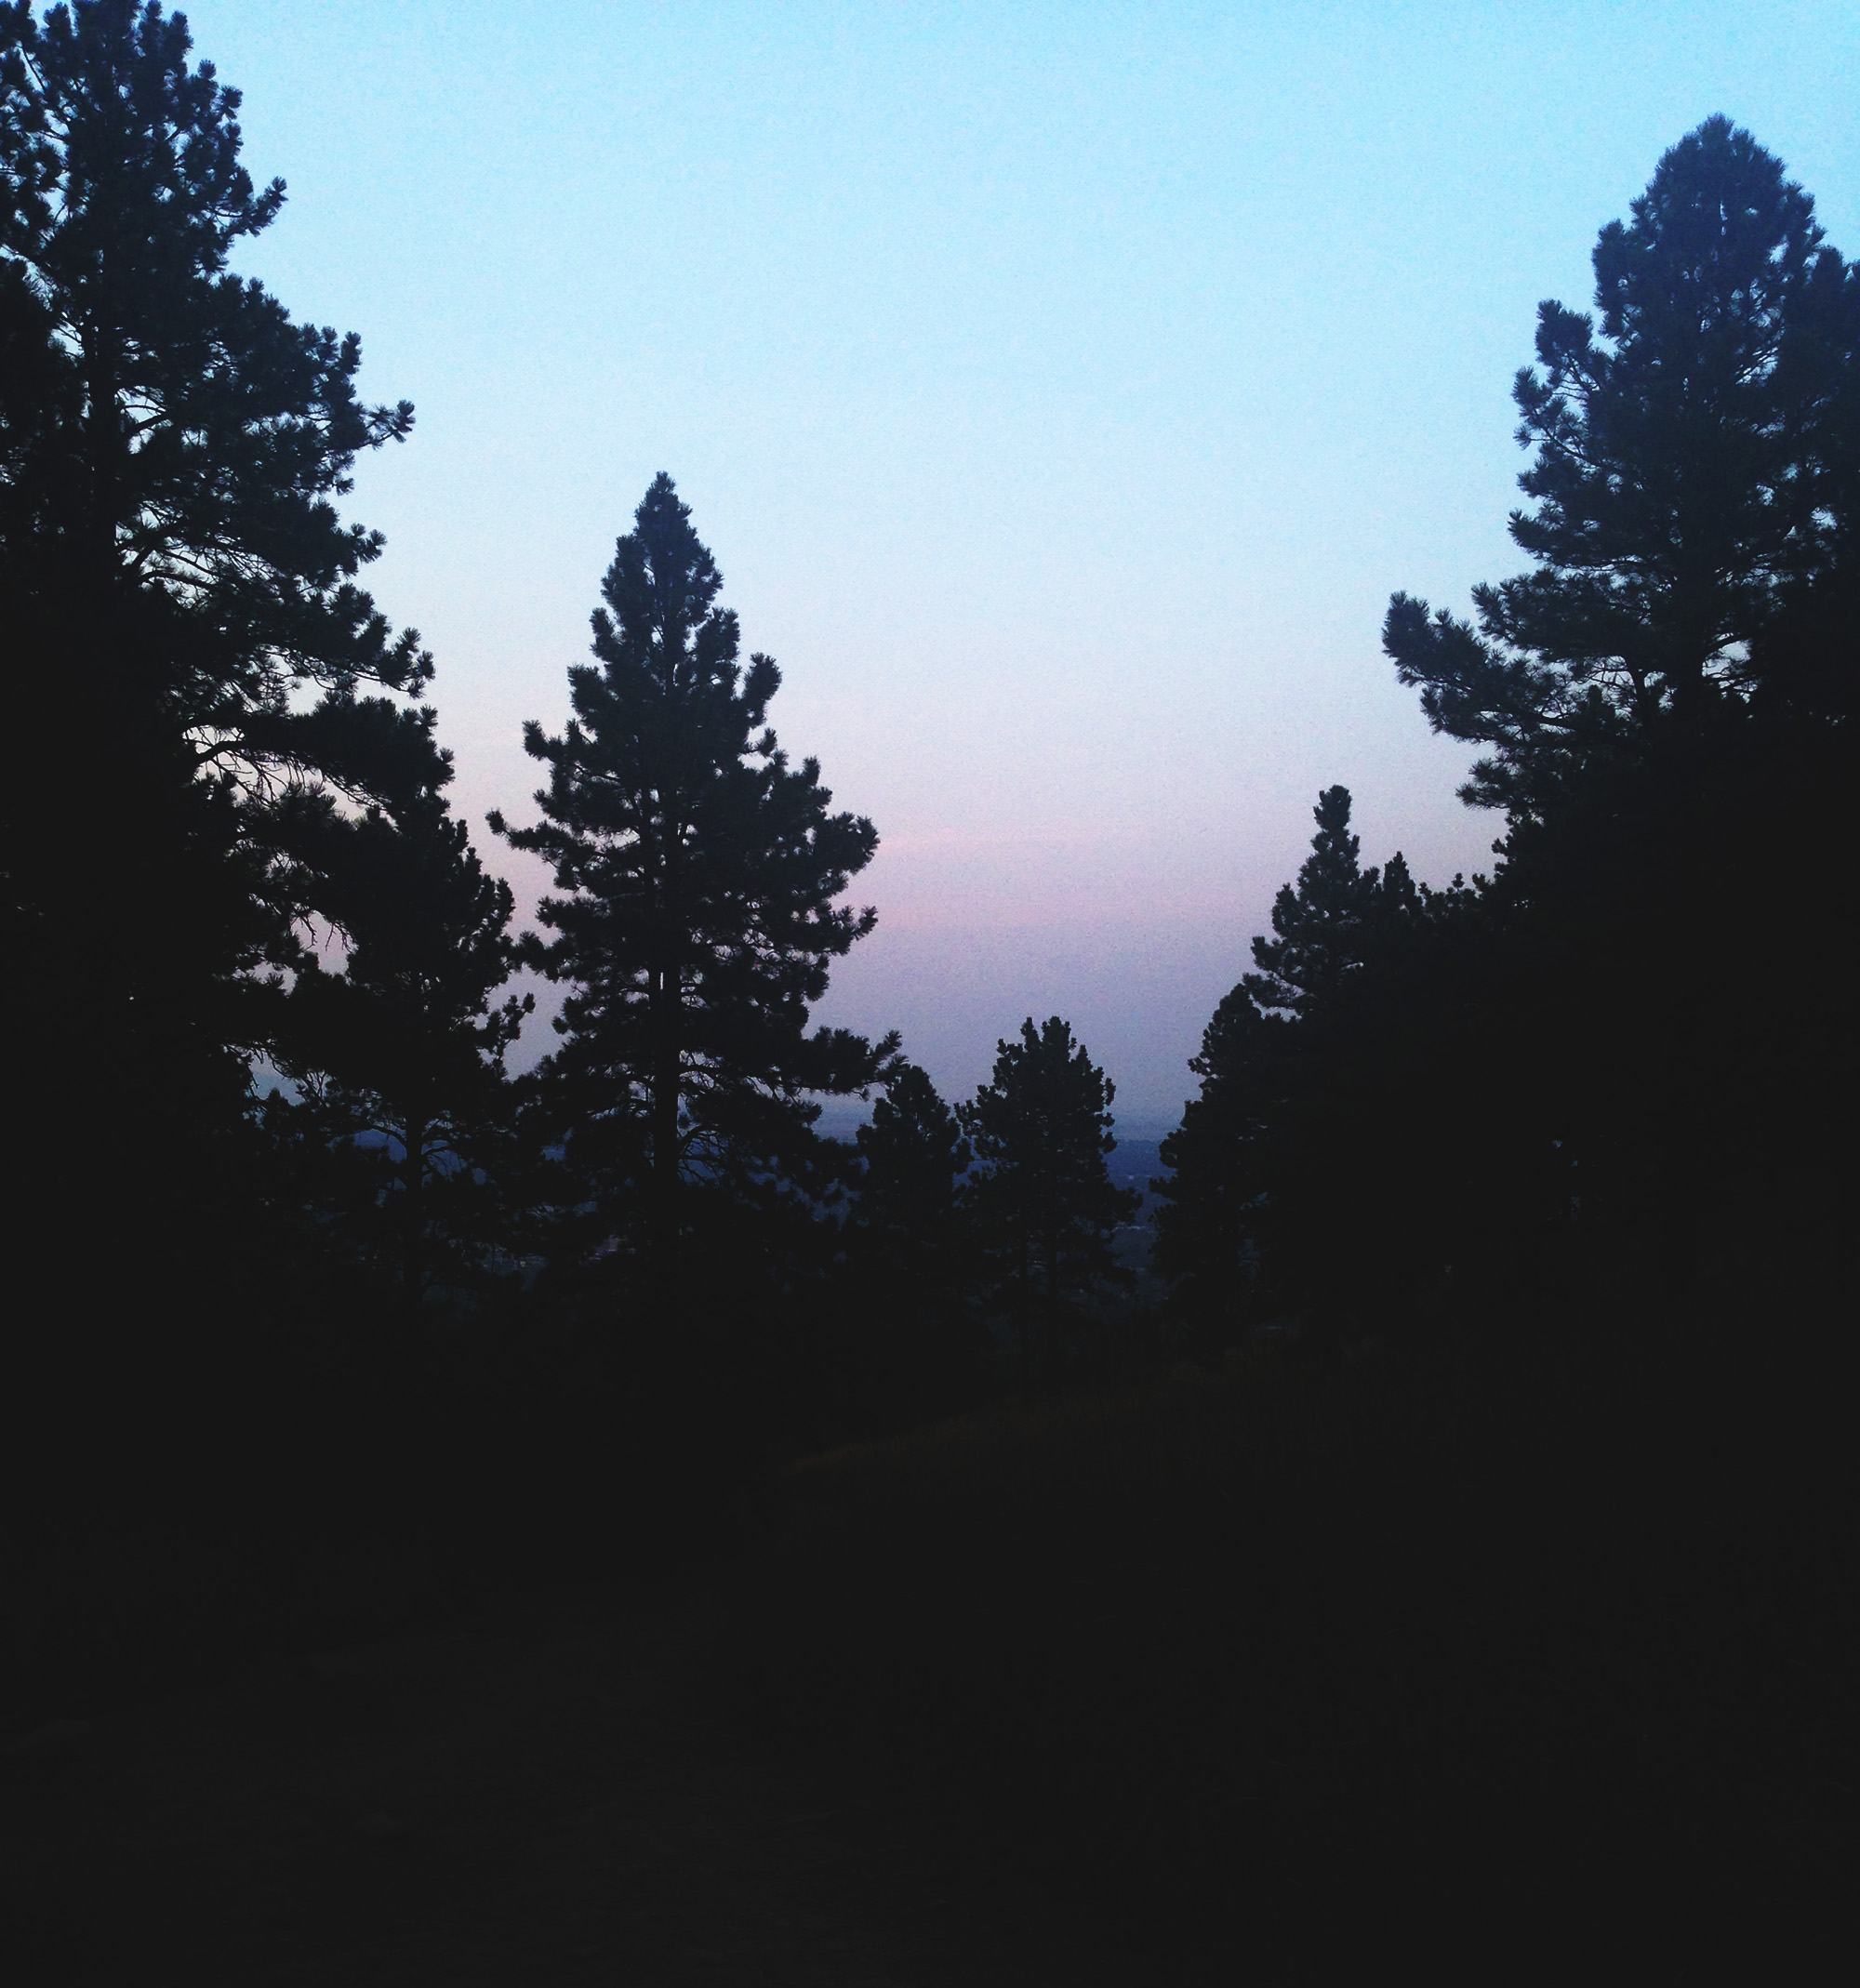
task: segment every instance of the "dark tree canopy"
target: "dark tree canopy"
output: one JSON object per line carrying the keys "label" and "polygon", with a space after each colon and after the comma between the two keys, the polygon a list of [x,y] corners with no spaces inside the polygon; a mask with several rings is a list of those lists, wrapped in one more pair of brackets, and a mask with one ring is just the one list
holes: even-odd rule
{"label": "dark tree canopy", "polygon": [[[29,5],[0,6],[0,341],[9,360],[0,395],[0,565],[22,724],[33,736],[72,740],[76,712],[93,784],[79,832],[88,845],[81,864],[51,821],[71,759],[35,754],[4,803],[10,915],[93,949],[113,928],[124,941],[94,977],[118,980],[152,1013],[211,1011],[207,1032],[261,1037],[263,1022],[228,1009],[253,964],[300,961],[293,929],[316,898],[314,881],[286,853],[302,806],[328,790],[384,799],[432,749],[428,727],[384,698],[357,699],[358,684],[409,692],[428,681],[432,667],[412,630],[394,638],[355,576],[379,551],[380,537],[337,517],[356,455],[409,431],[410,406],[366,408],[357,400],[358,340],[296,323],[260,285],[228,272],[229,253],[280,211],[283,185],[257,192],[239,160],[238,93],[219,86],[210,63],[192,66],[185,20],[128,0],[81,0],[35,20]],[[72,872],[120,873],[139,908],[126,926],[68,917]]]}
{"label": "dark tree canopy", "polygon": [[[331,824],[441,777],[430,717],[403,704],[432,668],[412,631],[394,636],[358,580],[381,539],[337,514],[358,454],[405,435],[412,410],[359,402],[357,339],[294,322],[282,304],[228,263],[280,211],[282,185],[258,191],[240,161],[239,97],[193,57],[185,20],[129,0],[80,0],[36,18],[30,5],[0,5],[0,592],[19,753],[0,800],[0,934],[15,961],[4,996],[9,1121],[33,1127],[39,1164],[7,1215],[32,1236],[34,1264],[60,1262],[60,1238],[85,1257],[83,1294],[23,1398],[58,1399],[71,1372],[118,1393],[124,1428],[140,1430],[158,1373],[177,1413],[210,1414],[206,1375],[182,1380],[188,1358],[214,1361],[248,1329],[251,1295],[288,1252],[261,1220],[248,1120],[249,1054],[278,1043],[286,976],[312,965],[309,933],[332,916]],[[171,1332],[141,1331],[147,1292],[174,1278],[191,1293]],[[106,1186],[117,1195],[102,1242],[85,1236]],[[83,1441],[107,1441],[94,1398]]]}
{"label": "dark tree canopy", "polygon": [[1421,899],[1399,851],[1384,869],[1360,868],[1360,839],[1348,830],[1352,802],[1348,789],[1337,785],[1322,793],[1313,815],[1319,828],[1295,885],[1282,885],[1271,910],[1273,938],[1255,937],[1252,948],[1257,972],[1242,977],[1242,991],[1259,1009],[1307,1017],[1335,1001],[1348,977],[1363,965],[1378,931],[1414,917]]}
{"label": "dark tree canopy", "polygon": [[498,998],[515,964],[511,886],[485,875],[463,824],[452,816],[443,789],[452,769],[443,754],[431,776],[387,808],[373,804],[357,816],[326,812],[315,818],[307,856],[324,881],[324,906],[347,948],[339,974],[310,965],[299,973],[286,1005],[275,1056],[306,1094],[309,1135],[344,1149],[344,1164],[329,1168],[334,1217],[352,1251],[380,1260],[402,1292],[401,1378],[410,1376],[422,1298],[435,1278],[466,1286],[497,1261],[508,1224],[498,1204],[509,1111],[504,1059],[535,1000],[530,996]]}
{"label": "dark tree canopy", "polygon": [[411,630],[394,639],[354,577],[380,550],[379,535],[339,522],[332,499],[348,492],[355,455],[409,432],[411,405],[365,408],[355,396],[359,339],[297,324],[259,285],[227,272],[233,244],[268,227],[284,204],[281,181],[258,193],[240,161],[239,92],[219,86],[210,62],[191,67],[185,20],[129,0],[81,0],[35,22],[27,5],[0,7],[0,246],[7,340],[39,375],[33,428],[9,433],[7,573],[14,585],[84,583],[89,607],[126,597],[139,603],[140,669],[155,675],[163,709],[192,736],[203,763],[250,768],[324,757],[317,723],[291,716],[288,695],[308,683],[344,701],[363,679],[412,689],[432,672]]}
{"label": "dark tree canopy", "polygon": [[[1860,276],[1822,237],[1810,198],[1749,135],[1715,116],[1667,152],[1628,221],[1604,228],[1595,249],[1597,320],[1546,302],[1539,311],[1536,366],[1519,375],[1520,442],[1534,450],[1511,530],[1534,569],[1476,593],[1477,629],[1398,594],[1385,622],[1384,646],[1437,729],[1487,749],[1462,797],[1508,814],[1491,895],[1484,1038],[1511,1057],[1507,1106],[1516,1152],[1556,1155],[1561,1218],[1628,1260],[1641,1236],[1654,1239],[1666,1305],[1682,1306],[1701,1264],[1786,1151],[1827,1170],[1827,1135],[1808,1100],[1850,1083],[1832,1015],[1841,996],[1824,961],[1845,943],[1850,886],[1826,866],[1853,779],[1851,719],[1860,668]],[[1814,934],[1786,996],[1813,1079],[1785,1083],[1774,1069],[1775,985],[1751,960],[1726,961],[1726,918],[1758,904],[1774,930]]]}
{"label": "dark tree canopy", "polygon": [[843,1240],[833,1367],[844,1376],[845,1426],[899,1427],[969,1404],[985,1383],[987,1341],[973,1306],[974,1254],[958,1192],[973,1156],[956,1117],[922,1068],[894,1058],[874,1095],[870,1121],[858,1127],[848,1181],[852,1193]]}
{"label": "dark tree canopy", "polygon": [[538,916],[554,938],[530,941],[527,958],[570,989],[556,1025],[564,1041],[549,1065],[554,1094],[584,1153],[598,1153],[608,1176],[650,1185],[660,1242],[675,1226],[681,1180],[738,1180],[793,1162],[819,1109],[807,1093],[857,1092],[873,1081],[896,1041],[874,1046],[841,1029],[807,1032],[808,1008],[826,993],[830,965],[873,928],[877,913],[837,902],[878,846],[869,820],[831,810],[815,759],[792,765],[764,719],[781,678],[773,658],[758,653],[741,665],[737,615],[715,604],[723,580],[668,475],[648,489],[603,582],[604,605],[592,614],[594,664],[570,669],[571,720],[558,737],[528,724],[525,749],[550,767],[538,826],[512,830],[498,815],[492,826],[551,864],[559,895],[544,899]]}
{"label": "dark tree canopy", "polygon": [[1038,1027],[1028,1017],[1016,1041],[1000,1040],[992,1076],[957,1113],[977,1167],[965,1190],[968,1206],[992,1266],[994,1286],[1016,1319],[1024,1386],[1031,1376],[1031,1314],[1037,1306],[1046,1317],[1048,1371],[1058,1377],[1064,1305],[1070,1297],[1123,1277],[1111,1252],[1111,1234],[1134,1214],[1142,1197],[1113,1186],[1105,1160],[1116,1146],[1111,1130],[1115,1087],[1073,1038],[1069,1023],[1056,1015]]}
{"label": "dark tree canopy", "polygon": [[855,1221],[868,1246],[908,1266],[914,1277],[945,1279],[953,1248],[957,1184],[974,1157],[956,1115],[938,1094],[926,1073],[914,1065],[900,1064],[887,1074],[882,1093],[874,1099],[870,1122],[857,1129],[856,1148],[861,1163]]}
{"label": "dark tree canopy", "polygon": [[1853,560],[1860,455],[1854,417],[1860,383],[1860,277],[1823,238],[1810,198],[1747,133],[1715,116],[1667,152],[1628,220],[1605,227],[1594,250],[1597,320],[1550,300],[1539,307],[1536,366],[1518,375],[1519,441],[1535,453],[1520,484],[1534,508],[1512,513],[1511,536],[1536,564],[1527,575],[1475,590],[1477,629],[1403,593],[1393,597],[1383,638],[1403,683],[1417,685],[1434,728],[1491,749],[1465,792],[1470,801],[1532,813],[1548,786],[1599,757],[1641,756],[1674,722],[1694,730],[1709,708],[1760,692],[1793,654],[1777,631],[1817,599],[1833,564]]}
{"label": "dark tree canopy", "polygon": [[1171,1173],[1154,1184],[1160,1199],[1155,1266],[1177,1285],[1176,1303],[1202,1327],[1230,1328],[1254,1294],[1298,1303],[1307,1290],[1329,1294],[1356,1280],[1363,1251],[1387,1246],[1380,1217],[1362,1204],[1379,1196],[1386,1207],[1402,1198],[1380,1166],[1402,1161],[1386,1149],[1402,1116],[1385,1108],[1393,1052],[1391,1025],[1415,955],[1471,908],[1476,894],[1457,883],[1442,893],[1415,884],[1400,852],[1383,868],[1362,868],[1348,789],[1323,790],[1313,812],[1318,829],[1295,883],[1281,887],[1271,911],[1272,935],[1252,939],[1255,966],[1220,1003],[1189,1066],[1201,1087],[1160,1152]]}

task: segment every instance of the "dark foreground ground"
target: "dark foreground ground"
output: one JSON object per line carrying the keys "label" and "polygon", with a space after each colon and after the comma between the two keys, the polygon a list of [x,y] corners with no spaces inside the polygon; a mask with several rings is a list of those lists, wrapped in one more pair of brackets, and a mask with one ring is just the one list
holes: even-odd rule
{"label": "dark foreground ground", "polygon": [[1112,1983],[1326,1980],[1365,1968],[1463,1979],[1709,1979],[1733,1950],[1792,1978],[1843,1978],[1860,1902],[1860,1501],[1848,1365],[1724,1347],[1710,1357],[1552,1339],[1526,1355],[1361,1345],[1316,1370],[1267,1357],[1023,1411],[1009,1403],[950,1427],[818,1459],[788,1473],[776,1522],[733,1557],[652,1589],[592,1583],[451,1606],[442,1626],[337,1647],[300,1636],[187,1689],[105,1691],[63,1724],[14,1705],[0,1736],[0,1834],[8,1981],[372,1983]]}
{"label": "dark foreground ground", "polygon": [[712,1576],[641,1601],[588,1587],[512,1599],[472,1627],[275,1662],[235,1682],[16,1738],[4,1772],[8,1942],[20,1983],[164,1979],[206,1983],[701,1983],[893,1984],[1129,1980],[1090,1940],[1070,1902],[1041,1893],[1050,1845],[970,1841],[944,1855],[901,1801],[704,1702],[725,1618],[724,1578]]}

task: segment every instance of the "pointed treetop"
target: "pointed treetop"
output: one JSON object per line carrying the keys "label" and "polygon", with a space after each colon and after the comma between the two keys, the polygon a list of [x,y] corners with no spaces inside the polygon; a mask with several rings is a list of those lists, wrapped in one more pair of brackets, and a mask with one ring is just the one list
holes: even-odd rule
{"label": "pointed treetop", "polygon": [[690,524],[690,508],[679,499],[671,475],[660,470],[636,510],[633,530],[620,537],[601,590],[606,605],[592,612],[596,653],[612,668],[630,667],[641,670],[668,693],[684,685],[694,658],[704,674],[734,662],[737,643],[735,616],[713,607],[724,580],[715,561]]}

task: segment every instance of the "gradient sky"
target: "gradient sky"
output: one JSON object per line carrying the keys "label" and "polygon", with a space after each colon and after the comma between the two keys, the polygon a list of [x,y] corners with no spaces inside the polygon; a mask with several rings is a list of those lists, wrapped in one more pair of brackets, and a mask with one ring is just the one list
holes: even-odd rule
{"label": "gradient sky", "polygon": [[1520,568],[1504,529],[1521,465],[1508,391],[1544,296],[1588,305],[1594,235],[1642,189],[1665,148],[1717,110],[1749,126],[1810,191],[1834,244],[1860,254],[1860,8],[1853,6],[1403,5],[621,5],[613,0],[208,0],[187,7],[198,53],[244,91],[247,166],[290,187],[283,219],[238,258],[301,317],[362,334],[366,396],[417,403],[414,439],[363,464],[349,511],[390,538],[370,580],[384,610],[428,639],[458,803],[528,910],[542,878],[482,828],[486,807],[531,819],[523,719],[559,730],[600,577],[653,472],[670,470],[721,565],[747,640],[782,663],[777,730],[883,838],[854,895],[880,907],[880,928],[840,969],[821,1018],[878,1032],[894,1025],[948,1096],[966,1094],[1023,1016],[1062,1013],[1116,1081],[1126,1131],[1174,1122],[1201,1030],[1309,841],[1317,790],[1348,784],[1369,861],[1400,847],[1430,881],[1483,865],[1497,824],[1454,801],[1468,754],[1434,737],[1378,651],[1386,597],[1400,587],[1463,610],[1470,585]]}

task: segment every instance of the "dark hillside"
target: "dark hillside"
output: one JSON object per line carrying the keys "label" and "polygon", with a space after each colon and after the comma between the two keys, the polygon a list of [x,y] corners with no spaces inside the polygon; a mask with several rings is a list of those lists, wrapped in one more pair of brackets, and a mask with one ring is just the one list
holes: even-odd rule
{"label": "dark hillside", "polygon": [[1443,1348],[1397,1354],[1370,1342],[1322,1374],[1256,1357],[1120,1395],[994,1411],[944,1429],[798,1465],[788,1533],[750,1590],[732,1669],[755,1721],[777,1720],[796,1746],[852,1761],[985,1867],[1070,1891],[1083,1912],[1113,1908],[1136,1954],[1180,1948],[1233,1966],[1287,1954],[1473,1955],[1496,1929],[1513,1955],[1627,1932],[1669,1960],[1778,1914],[1796,1935],[1853,1901],[1860,1852],[1854,1461],[1775,1362],[1740,1357],[1708,1367],[1566,1344],[1498,1358]]}

